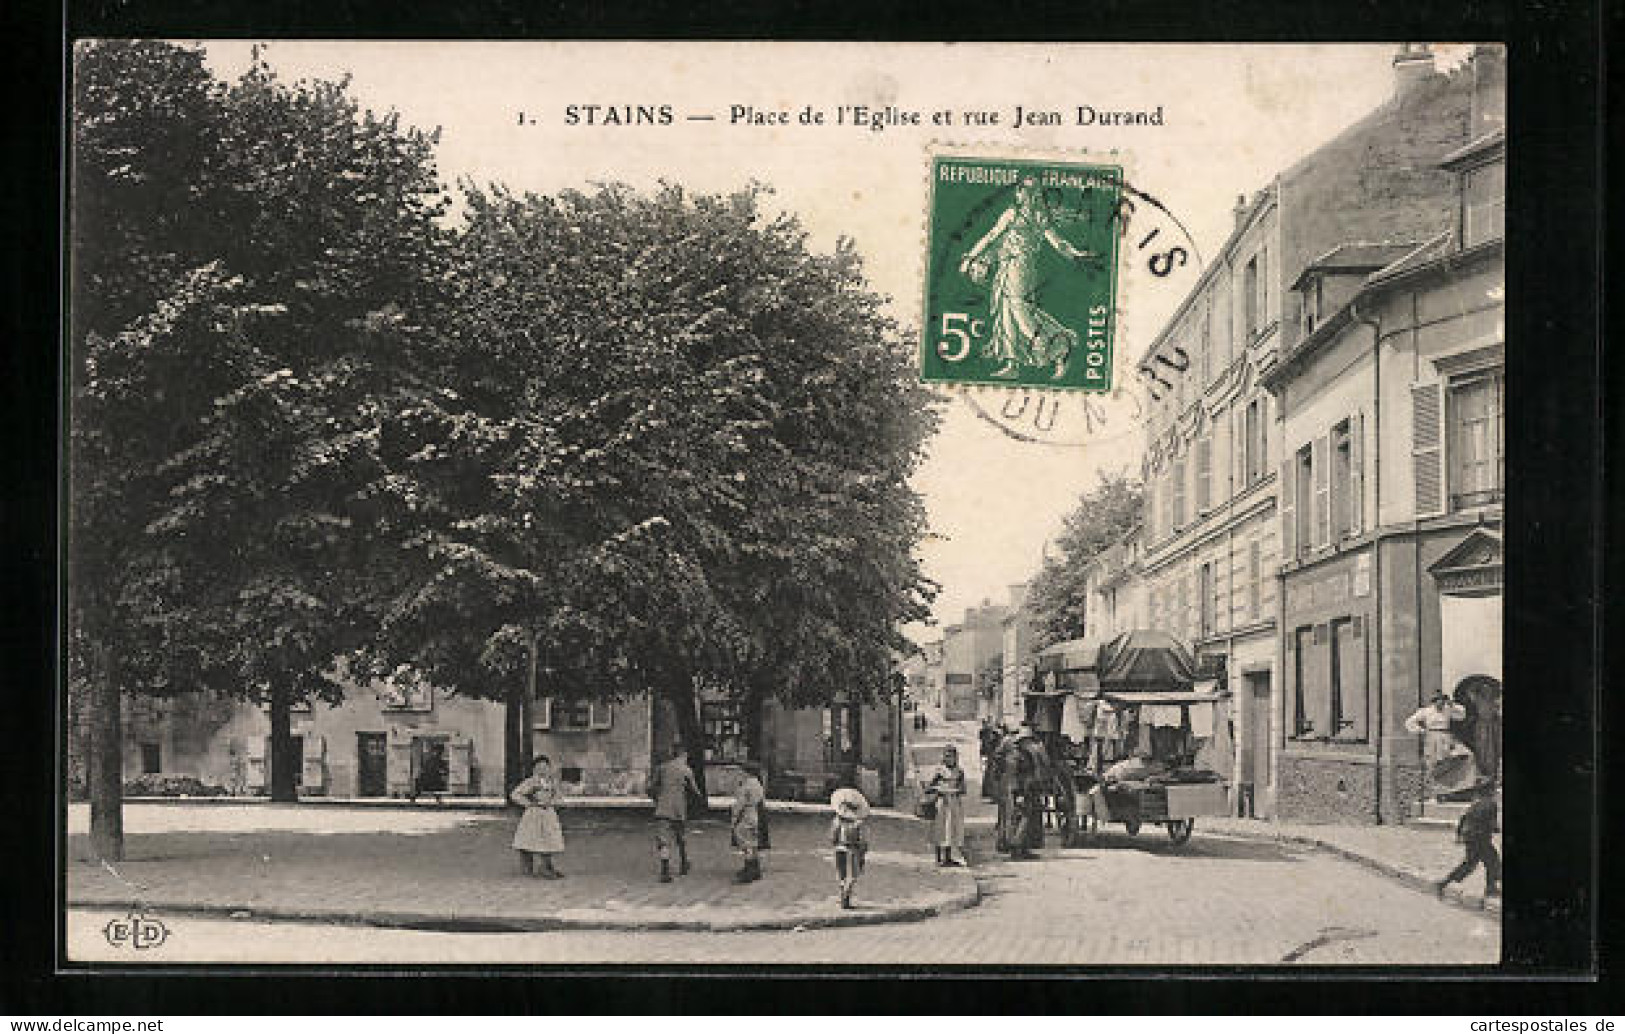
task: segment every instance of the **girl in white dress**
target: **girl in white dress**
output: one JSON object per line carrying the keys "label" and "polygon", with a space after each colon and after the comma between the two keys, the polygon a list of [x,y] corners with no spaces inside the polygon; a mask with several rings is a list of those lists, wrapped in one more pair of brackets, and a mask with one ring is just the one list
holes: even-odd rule
{"label": "girl in white dress", "polygon": [[551,879],[563,878],[553,864],[553,856],[564,850],[563,833],[555,808],[560,796],[552,771],[550,759],[544,755],[535,759],[532,775],[515,786],[510,796],[511,801],[525,808],[511,844],[520,854],[523,871],[527,875],[535,875],[535,859],[540,858],[541,868],[540,877]]}

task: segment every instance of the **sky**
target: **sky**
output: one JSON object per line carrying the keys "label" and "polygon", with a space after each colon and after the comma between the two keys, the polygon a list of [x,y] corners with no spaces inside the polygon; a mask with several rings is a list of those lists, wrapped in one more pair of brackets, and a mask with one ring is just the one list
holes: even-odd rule
{"label": "sky", "polygon": [[[1197,45],[274,41],[263,45],[265,59],[286,79],[351,77],[351,90],[367,108],[398,110],[409,125],[440,128],[439,165],[443,178],[546,193],[616,180],[643,188],[666,180],[699,192],[728,192],[754,180],[773,186],[774,204],[799,216],[820,251],[848,236],[863,256],[870,281],[903,324],[917,327],[922,307],[929,156],[947,147],[990,157],[1045,156],[1120,162],[1129,183],[1161,200],[1187,230],[1197,255],[1213,255],[1230,231],[1234,203],[1393,94],[1392,45]],[[932,533],[919,550],[926,573],[942,586],[934,611],[942,625],[960,620],[967,606],[1009,599],[1009,587],[1030,579],[1067,513],[1103,470],[1139,470],[1138,429],[1119,418],[1092,435],[1080,429],[1076,397],[1064,401],[1052,435],[1065,445],[1029,443],[1005,435],[954,392],[914,484],[925,500]],[[1116,375],[1120,381],[1200,274],[1194,261],[1164,279],[1127,267],[1120,284]],[[878,130],[834,124],[838,108],[855,105],[920,115],[922,125],[888,124]],[[249,41],[207,42],[209,64],[222,78],[238,76],[249,63]],[[1079,124],[1078,108],[1161,111],[1162,125]],[[604,111],[670,105],[669,124],[604,124]],[[1011,126],[1018,105],[1025,112],[1057,112],[1062,124]],[[984,391],[973,400],[992,414],[1017,403]],[[1438,46],[1440,68],[1462,61],[1466,46]],[[969,111],[998,113],[999,124],[963,124]],[[823,125],[801,123],[806,107],[826,114]],[[788,126],[751,119],[784,112]],[[919,627],[910,633],[923,642],[941,631]],[[949,112],[949,125],[932,124],[936,112]]]}

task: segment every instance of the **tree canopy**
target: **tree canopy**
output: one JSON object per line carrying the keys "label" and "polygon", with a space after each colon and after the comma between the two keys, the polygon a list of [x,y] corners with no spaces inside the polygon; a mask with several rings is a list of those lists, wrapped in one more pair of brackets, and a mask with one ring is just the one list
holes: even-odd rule
{"label": "tree canopy", "polygon": [[1079,499],[1078,505],[1063,518],[1063,530],[1055,541],[1056,554],[1047,556],[1030,589],[1028,599],[1032,611],[1035,650],[1055,643],[1086,636],[1087,570],[1090,562],[1140,524],[1144,499],[1142,483],[1122,473],[1102,472],[1097,485]]}

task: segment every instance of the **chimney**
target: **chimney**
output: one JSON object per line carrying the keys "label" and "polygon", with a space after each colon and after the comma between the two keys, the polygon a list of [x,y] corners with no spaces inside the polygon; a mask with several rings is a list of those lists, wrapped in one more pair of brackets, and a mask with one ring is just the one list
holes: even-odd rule
{"label": "chimney", "polygon": [[1475,46],[1470,58],[1473,88],[1470,112],[1470,140],[1505,126],[1506,82],[1506,59],[1504,47],[1483,44]]}
{"label": "chimney", "polygon": [[1242,227],[1248,212],[1248,202],[1246,194],[1238,194],[1235,205],[1233,209],[1233,213],[1235,228],[1239,231]]}
{"label": "chimney", "polygon": [[1012,609],[1019,609],[1023,604],[1028,588],[1028,582],[1011,584],[1008,588],[1010,602],[1009,605]]}
{"label": "chimney", "polygon": [[1392,60],[1395,73],[1396,95],[1403,97],[1417,86],[1435,75],[1435,55],[1427,44],[1411,43],[1402,43]]}

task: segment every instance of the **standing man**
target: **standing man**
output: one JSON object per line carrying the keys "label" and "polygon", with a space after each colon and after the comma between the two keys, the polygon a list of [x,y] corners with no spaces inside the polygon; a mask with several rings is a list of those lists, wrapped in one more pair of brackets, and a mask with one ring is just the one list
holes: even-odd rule
{"label": "standing man", "polygon": [[690,795],[697,797],[699,792],[694,775],[687,763],[683,746],[674,743],[668,750],[666,760],[657,766],[651,777],[649,792],[655,804],[654,815],[656,844],[660,870],[659,879],[664,883],[673,880],[670,869],[671,849],[675,844],[679,863],[677,875],[682,876],[691,872],[686,847],[686,822]]}
{"label": "standing man", "polygon": [[1045,796],[1053,790],[1054,779],[1052,766],[1046,750],[1028,723],[1023,722],[1018,732],[1004,741],[998,750],[999,791],[998,848],[1008,852],[1013,859],[1031,859],[1036,857],[1033,850],[1043,845],[1043,813]]}
{"label": "standing man", "polygon": [[1498,826],[1498,810],[1494,795],[1495,787],[1493,782],[1483,782],[1477,787],[1478,796],[1459,820],[1456,833],[1457,842],[1465,845],[1465,855],[1462,862],[1436,885],[1438,895],[1442,897],[1447,886],[1468,877],[1481,862],[1484,866],[1486,875],[1485,897],[1500,895],[1501,859],[1493,844],[1493,835]]}
{"label": "standing man", "polygon": [[1443,691],[1434,694],[1429,705],[1418,709],[1405,720],[1404,726],[1408,731],[1422,735],[1426,776],[1430,787],[1437,779],[1436,769],[1451,755],[1456,739],[1451,730],[1452,724],[1465,718],[1466,708],[1452,701]]}

